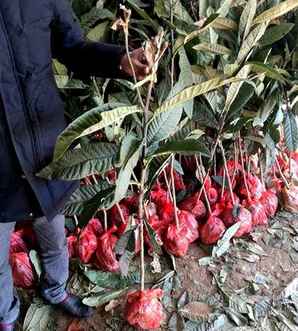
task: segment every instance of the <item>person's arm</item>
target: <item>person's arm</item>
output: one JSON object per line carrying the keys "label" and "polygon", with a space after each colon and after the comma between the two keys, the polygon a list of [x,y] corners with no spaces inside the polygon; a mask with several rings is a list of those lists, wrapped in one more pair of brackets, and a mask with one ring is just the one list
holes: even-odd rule
{"label": "person's arm", "polygon": [[[121,77],[126,74],[130,75],[130,70],[124,47],[103,43],[86,41],[79,23],[76,19],[68,0],[53,0],[55,16],[54,22],[52,24],[52,49],[53,57],[58,59],[62,63],[71,71],[82,76],[94,76],[114,78]],[[142,79],[145,75],[147,71],[147,66],[140,59],[141,55],[139,50],[133,51],[137,56],[133,56],[133,62],[138,79]]]}

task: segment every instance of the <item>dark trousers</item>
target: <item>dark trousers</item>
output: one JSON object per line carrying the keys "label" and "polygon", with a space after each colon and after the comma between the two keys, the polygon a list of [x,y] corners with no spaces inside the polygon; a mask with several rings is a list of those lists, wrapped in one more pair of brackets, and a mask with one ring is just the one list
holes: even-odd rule
{"label": "dark trousers", "polygon": [[[64,300],[66,296],[65,288],[68,277],[69,261],[67,245],[64,225],[65,219],[63,215],[57,215],[50,223],[45,217],[37,218],[33,223],[33,227],[36,234],[39,247],[39,255],[41,259],[43,270],[40,287],[42,295],[49,303],[56,304]],[[11,268],[9,264],[9,248],[10,236],[14,229],[16,223],[0,223],[0,323],[11,323],[17,319],[19,312],[19,300],[14,289]]]}

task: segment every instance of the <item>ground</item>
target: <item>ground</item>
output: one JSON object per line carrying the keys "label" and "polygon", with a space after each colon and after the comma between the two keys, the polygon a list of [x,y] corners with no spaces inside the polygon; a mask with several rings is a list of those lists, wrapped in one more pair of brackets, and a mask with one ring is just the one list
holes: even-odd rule
{"label": "ground", "polygon": [[[162,285],[165,291],[164,304],[168,318],[160,330],[196,330],[201,331],[230,330],[241,331],[260,330],[264,331],[277,330],[298,330],[297,316],[298,298],[297,274],[298,264],[298,216],[282,212],[273,220],[268,228],[257,228],[250,238],[235,240],[226,254],[218,258],[206,259],[210,254],[210,249],[193,244],[190,249],[189,253],[185,258],[175,259],[176,275],[171,270],[173,263],[170,259],[162,260],[162,265],[166,267],[166,280]],[[115,299],[108,307],[97,308],[95,316],[85,321],[77,321],[55,310],[50,310],[51,323],[39,321],[45,313],[34,314],[38,327],[24,329],[35,331],[43,330],[72,331],[107,331],[118,330],[129,331],[133,330],[123,320],[123,299]],[[161,278],[161,274],[149,275],[149,281],[154,283]],[[76,278],[71,284],[75,290],[79,288],[80,280]],[[24,310],[28,305],[28,297],[24,305]]]}

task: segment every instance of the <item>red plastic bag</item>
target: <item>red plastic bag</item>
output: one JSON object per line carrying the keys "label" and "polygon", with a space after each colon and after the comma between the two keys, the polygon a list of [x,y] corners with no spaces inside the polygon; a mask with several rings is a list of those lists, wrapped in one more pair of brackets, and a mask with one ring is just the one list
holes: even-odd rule
{"label": "red plastic bag", "polygon": [[191,212],[196,218],[197,219],[201,219],[206,216],[207,211],[205,206],[203,202],[199,199],[199,192],[196,193],[188,197],[181,202],[179,204],[179,209]]}
{"label": "red plastic bag", "polygon": [[[248,189],[250,193],[250,197],[253,199],[260,199],[262,195],[265,191],[266,190],[265,187],[257,176],[255,176],[247,172],[246,177]],[[244,197],[248,198],[246,189],[243,180],[243,183],[241,187],[240,192]]]}
{"label": "red plastic bag", "polygon": [[251,232],[253,228],[252,215],[249,210],[243,207],[240,207],[238,214],[235,221],[240,223],[240,227],[237,232],[236,231],[235,237],[241,237],[250,233],[252,233]]}
{"label": "red plastic bag", "polygon": [[92,218],[88,223],[86,227],[87,229],[91,231],[97,236],[101,235],[103,232],[103,228],[101,222],[98,218]]}
{"label": "red plastic bag", "polygon": [[[213,187],[211,178],[209,177],[211,176],[207,176],[205,183],[205,190],[207,194],[209,202],[212,205],[216,203],[218,199],[218,194],[217,190]],[[204,198],[204,193],[203,196]]]}
{"label": "red plastic bag", "polygon": [[179,212],[178,210],[178,217],[180,226],[184,227],[188,230],[186,236],[189,242],[191,243],[195,241],[199,238],[199,234],[198,223],[193,214],[187,211],[180,210]]}
{"label": "red plastic bag", "polygon": [[164,292],[160,289],[149,289],[142,291],[135,291],[128,294],[126,307],[125,312],[126,319],[131,326],[138,328],[145,330],[151,330],[159,328],[166,317],[161,301]]}
{"label": "red plastic bag", "polygon": [[78,242],[78,254],[81,261],[86,264],[90,261],[97,248],[97,238],[94,232],[89,229],[86,227],[80,234]]}
{"label": "red plastic bag", "polygon": [[163,204],[170,201],[169,194],[166,190],[164,190],[160,184],[155,184],[150,192],[150,198],[157,206],[158,207],[162,207]]}
{"label": "red plastic bag", "polygon": [[293,185],[290,185],[289,189],[285,187],[283,188],[282,193],[283,201],[285,210],[290,211],[288,212],[298,213],[298,186],[291,184]]}
{"label": "red plastic bag", "polygon": [[32,288],[34,285],[34,280],[35,282],[33,270],[28,254],[24,252],[19,252],[17,253],[12,253],[10,256],[10,262],[12,270],[13,277],[14,283],[16,287],[27,288]]}
{"label": "red plastic bag", "polygon": [[117,171],[114,169],[110,170],[105,174],[105,177],[107,177],[111,183],[115,183],[117,179]]}
{"label": "red plastic bag", "polygon": [[245,200],[244,202],[243,200],[243,205],[247,207],[251,213],[252,217],[253,226],[262,225],[267,225],[268,221],[268,218],[266,214],[266,209],[264,205],[258,200],[253,200],[249,201]]}
{"label": "red plastic bag", "polygon": [[273,217],[276,213],[278,206],[278,199],[275,193],[271,190],[267,190],[267,191],[263,193],[261,199],[260,198],[261,204],[262,202],[265,207],[265,211],[267,216],[269,217]]}
{"label": "red plastic bag", "polygon": [[170,224],[172,221],[174,217],[174,204],[173,206],[172,202],[166,201],[162,206],[157,208],[157,213],[159,217],[164,224]]}
{"label": "red plastic bag", "polygon": [[226,229],[225,225],[221,219],[215,216],[210,216],[205,224],[201,227],[200,236],[201,239],[204,244],[209,245],[217,243],[217,242],[223,235]]}
{"label": "red plastic bag", "polygon": [[96,264],[102,271],[117,272],[119,269],[119,264],[116,258],[116,256],[113,250],[115,246],[118,239],[114,234],[117,230],[116,226],[111,227],[109,230],[99,237],[97,242],[96,257]]}
{"label": "red plastic bag", "polygon": [[10,253],[27,252],[28,250],[27,246],[22,237],[22,232],[20,231],[15,231],[17,232],[13,232],[10,238]]}
{"label": "red plastic bag", "polygon": [[78,241],[77,236],[73,235],[71,235],[67,237],[67,242],[69,257],[72,258],[76,258],[78,255]]}
{"label": "red plastic bag", "polygon": [[20,231],[21,236],[25,242],[28,249],[36,249],[38,245],[37,244],[37,240],[36,235],[32,227],[32,225],[25,225],[18,230],[19,233]]}
{"label": "red plastic bag", "polygon": [[139,199],[139,195],[137,194],[133,194],[127,197],[123,200],[122,199],[123,204],[125,204],[129,209],[131,213],[134,212],[136,212],[138,209]]}
{"label": "red plastic bag", "polygon": [[188,238],[189,234],[189,230],[184,226],[180,226],[178,230],[176,223],[171,223],[173,224],[170,224],[164,236],[163,241],[165,247],[167,251],[173,255],[178,257],[182,257],[186,255],[190,244],[190,242]]}
{"label": "red plastic bag", "polygon": [[114,226],[118,227],[117,233],[120,235],[122,235],[126,230],[127,226],[129,222],[130,212],[128,207],[123,203],[119,203],[119,207],[121,211],[121,215],[120,213],[117,206],[115,205],[110,209],[109,213],[110,219],[113,225]]}

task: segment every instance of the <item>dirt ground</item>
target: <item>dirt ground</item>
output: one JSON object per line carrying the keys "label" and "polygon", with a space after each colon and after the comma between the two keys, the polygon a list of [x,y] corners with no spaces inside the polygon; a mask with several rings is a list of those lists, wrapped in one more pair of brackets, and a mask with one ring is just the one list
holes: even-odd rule
{"label": "dirt ground", "polygon": [[[264,331],[277,330],[298,330],[298,324],[289,324],[293,322],[285,322],[286,328],[279,326],[281,316],[289,316],[284,313],[279,313],[277,301],[283,291],[298,275],[298,216],[282,212],[271,222],[270,227],[256,229],[250,238],[235,240],[229,250],[223,257],[217,258],[208,263],[201,263],[201,258],[210,255],[210,249],[193,244],[186,258],[175,259],[176,269],[176,275],[168,279],[163,285],[165,293],[164,304],[168,317],[161,330],[209,330],[235,330],[239,331],[260,330]],[[97,308],[96,312],[92,318],[82,321],[75,320],[58,311],[54,310],[51,316],[55,323],[53,330],[62,331],[130,331],[134,330],[123,321],[123,299],[118,299],[113,302],[113,308],[106,313],[105,307]],[[263,306],[264,302],[270,303],[271,310],[267,309],[263,316],[260,312],[254,322],[253,312],[257,308]],[[217,321],[221,321],[224,324],[206,324],[206,328],[199,328],[200,323],[207,321],[210,317],[219,316]],[[271,316],[278,317],[278,321],[270,324]],[[226,320],[225,324],[220,316],[224,313]],[[28,297],[25,301],[24,307],[28,307]],[[252,309],[247,312],[246,308],[251,305]],[[20,325],[17,331],[24,330]],[[172,263],[167,260],[168,266]],[[44,330],[40,328],[34,331]]]}

